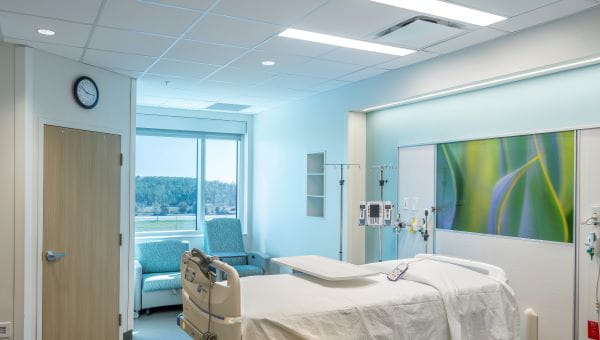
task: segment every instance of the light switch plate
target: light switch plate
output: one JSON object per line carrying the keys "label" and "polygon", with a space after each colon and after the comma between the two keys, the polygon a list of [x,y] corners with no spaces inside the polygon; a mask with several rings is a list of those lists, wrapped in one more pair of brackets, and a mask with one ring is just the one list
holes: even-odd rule
{"label": "light switch plate", "polygon": [[592,217],[596,219],[596,220],[600,222],[600,204],[595,204],[591,206],[592,210]]}
{"label": "light switch plate", "polygon": [[7,339],[12,337],[12,323],[10,322],[3,322],[1,323],[0,324],[0,339]]}

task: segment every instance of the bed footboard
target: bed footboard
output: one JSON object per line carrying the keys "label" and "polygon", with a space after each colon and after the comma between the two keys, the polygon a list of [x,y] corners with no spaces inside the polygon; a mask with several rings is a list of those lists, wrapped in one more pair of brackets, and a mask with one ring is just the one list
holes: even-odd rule
{"label": "bed footboard", "polygon": [[182,277],[183,292],[182,290],[183,313],[180,319],[180,327],[195,340],[205,339],[202,334],[209,333],[215,335],[217,339],[241,339],[241,299],[239,275],[234,268],[223,262],[215,259],[210,265],[214,269],[221,270],[227,273],[227,281],[217,282],[211,281],[200,268],[201,259],[192,255],[199,250],[194,250],[183,254],[180,265]]}

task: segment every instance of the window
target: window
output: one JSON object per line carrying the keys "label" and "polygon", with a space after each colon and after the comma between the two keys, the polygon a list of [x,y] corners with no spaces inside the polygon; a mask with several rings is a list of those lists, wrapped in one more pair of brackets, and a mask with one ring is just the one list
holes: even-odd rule
{"label": "window", "polygon": [[140,130],[137,135],[136,146],[136,232],[174,232],[203,230],[201,221],[207,221],[214,218],[238,218],[239,204],[238,195],[240,135],[199,135],[170,132],[162,132]]}
{"label": "window", "polygon": [[237,177],[238,141],[228,140],[206,139],[205,142],[205,201],[204,205],[205,217],[205,222],[217,217],[222,218],[237,218]]}

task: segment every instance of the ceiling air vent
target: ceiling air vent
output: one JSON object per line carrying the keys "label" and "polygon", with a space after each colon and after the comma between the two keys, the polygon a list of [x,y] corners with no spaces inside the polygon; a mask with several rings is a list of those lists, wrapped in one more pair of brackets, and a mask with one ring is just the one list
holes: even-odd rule
{"label": "ceiling air vent", "polygon": [[387,29],[377,34],[377,41],[417,49],[421,49],[438,43],[447,40],[466,32],[461,26],[451,22],[427,17],[423,16],[419,16],[403,22]]}
{"label": "ceiling air vent", "polygon": [[12,324],[9,322],[3,322],[5,323],[0,323],[0,339],[6,339],[11,337],[12,335]]}
{"label": "ceiling air vent", "polygon": [[252,106],[248,105],[234,104],[226,103],[216,103],[212,105],[206,108],[206,109],[210,110],[223,111],[238,112],[248,108]]}

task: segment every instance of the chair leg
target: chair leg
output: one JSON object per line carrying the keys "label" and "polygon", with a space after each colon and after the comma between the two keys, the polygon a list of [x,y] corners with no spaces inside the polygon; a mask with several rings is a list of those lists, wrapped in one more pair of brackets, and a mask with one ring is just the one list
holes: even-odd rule
{"label": "chair leg", "polygon": [[134,311],[133,317],[134,319],[138,319],[139,317],[139,311]]}
{"label": "chair leg", "polygon": [[148,315],[150,315],[151,311],[150,312],[150,308],[148,308],[145,310],[145,314]]}

